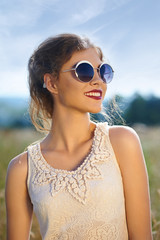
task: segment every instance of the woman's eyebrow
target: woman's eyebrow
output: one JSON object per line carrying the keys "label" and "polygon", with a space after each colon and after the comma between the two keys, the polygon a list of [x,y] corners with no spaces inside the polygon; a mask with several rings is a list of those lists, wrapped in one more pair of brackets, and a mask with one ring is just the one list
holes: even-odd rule
{"label": "woman's eyebrow", "polygon": [[78,62],[77,62],[70,68],[75,68]]}

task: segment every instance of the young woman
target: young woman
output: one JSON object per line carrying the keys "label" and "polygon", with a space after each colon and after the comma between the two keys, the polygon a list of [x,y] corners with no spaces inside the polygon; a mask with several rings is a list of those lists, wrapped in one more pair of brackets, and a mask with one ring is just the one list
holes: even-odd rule
{"label": "young woman", "polygon": [[97,240],[101,239],[118,240],[151,240],[150,205],[147,172],[139,138],[133,129],[123,126],[110,126],[106,123],[95,123],[91,121],[89,113],[97,113],[101,111],[104,97],[109,83],[113,77],[113,71],[111,66],[104,62],[101,49],[95,46],[88,40],[73,34],[62,34],[44,41],[33,54],[29,61],[29,80],[31,100],[31,117],[35,127],[50,131],[47,136],[40,142],[28,147],[28,151],[21,154],[13,159],[9,165],[6,184],[7,233],[7,240],[24,240],[29,239],[33,210],[39,222],[42,239],[49,240],[53,239],[70,240]]}

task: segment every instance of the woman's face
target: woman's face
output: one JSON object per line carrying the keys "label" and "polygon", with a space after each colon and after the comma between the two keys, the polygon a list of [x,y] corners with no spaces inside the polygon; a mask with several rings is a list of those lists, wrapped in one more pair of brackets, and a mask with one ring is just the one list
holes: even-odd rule
{"label": "woman's face", "polygon": [[[99,76],[97,71],[98,70],[94,69],[94,75],[93,79],[89,82],[88,83],[80,82],[77,78],[74,73],[74,71],[62,72],[62,71],[73,68],[79,61],[86,60],[90,62],[94,68],[98,68],[99,66],[102,62],[100,59],[98,54],[94,48],[89,48],[89,49],[74,53],[69,61],[66,62],[62,67],[60,71],[59,78],[57,82],[57,93],[54,97],[55,104],[58,106],[59,105],[74,111],[79,111],[85,113],[87,112],[94,113],[101,111],[102,106],[102,102],[104,98],[106,92],[107,86],[102,80]],[[97,90],[101,92],[101,94],[99,98],[94,97],[93,95],[94,90],[96,92]],[[92,94],[88,92],[92,91]]]}

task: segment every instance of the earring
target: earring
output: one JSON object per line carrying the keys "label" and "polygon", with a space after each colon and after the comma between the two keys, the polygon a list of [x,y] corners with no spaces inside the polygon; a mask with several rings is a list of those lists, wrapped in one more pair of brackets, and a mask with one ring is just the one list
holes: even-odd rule
{"label": "earring", "polygon": [[43,88],[46,88],[46,85],[44,81],[43,86]]}

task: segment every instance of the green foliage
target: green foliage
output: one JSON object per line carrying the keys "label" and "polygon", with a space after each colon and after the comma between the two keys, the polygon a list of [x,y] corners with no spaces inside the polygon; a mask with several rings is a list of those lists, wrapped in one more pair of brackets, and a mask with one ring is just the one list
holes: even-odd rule
{"label": "green foliage", "polygon": [[128,125],[132,125],[136,123],[141,123],[150,126],[156,125],[160,125],[160,98],[158,98],[154,96],[146,97],[146,98],[138,94],[136,94],[131,98],[125,98],[121,96],[117,95],[116,95],[110,99],[104,102],[104,113],[100,113],[91,115],[94,120],[101,121],[107,120],[111,125],[114,124],[118,125],[122,124],[123,125],[127,124]]}
{"label": "green foliage", "polygon": [[160,125],[160,98],[159,98],[152,96],[148,98],[145,98],[138,94],[136,94],[131,102],[129,106],[124,113],[124,117],[127,123],[131,125],[135,123],[142,123],[148,125]]}

